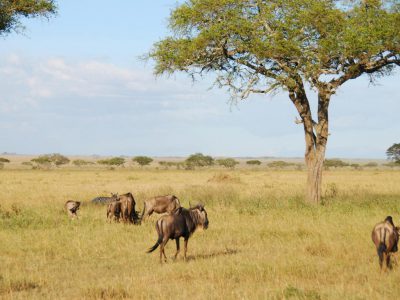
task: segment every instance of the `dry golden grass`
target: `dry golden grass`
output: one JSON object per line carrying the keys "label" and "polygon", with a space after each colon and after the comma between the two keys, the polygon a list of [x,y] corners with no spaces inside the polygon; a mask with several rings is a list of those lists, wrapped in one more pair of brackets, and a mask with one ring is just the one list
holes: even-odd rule
{"label": "dry golden grass", "polygon": [[[400,171],[329,171],[324,174],[324,204],[316,207],[305,204],[302,199],[306,172],[296,171],[237,170],[223,172],[216,170],[177,171],[173,170],[117,170],[113,171],[95,170],[17,170],[3,169],[0,173],[0,299],[144,299],[148,298],[181,299],[212,299],[219,298],[234,299],[395,299],[400,293],[400,266],[385,274],[379,272],[378,261],[370,236],[373,225],[391,213],[396,223],[400,223]],[[155,216],[140,226],[128,226],[106,223],[106,207],[90,205],[89,200],[99,195],[107,195],[111,192],[129,192],[134,193],[138,210],[142,210],[142,201],[147,197],[169,193],[177,194],[184,206],[200,201],[206,204],[210,225],[207,231],[196,232],[189,242],[189,261],[185,262],[180,258],[162,265],[158,264],[158,249],[152,254],[144,253],[157,240],[154,226]],[[83,201],[78,220],[70,221],[62,208],[68,199]],[[175,245],[172,240],[167,246],[167,256],[173,256]]]}

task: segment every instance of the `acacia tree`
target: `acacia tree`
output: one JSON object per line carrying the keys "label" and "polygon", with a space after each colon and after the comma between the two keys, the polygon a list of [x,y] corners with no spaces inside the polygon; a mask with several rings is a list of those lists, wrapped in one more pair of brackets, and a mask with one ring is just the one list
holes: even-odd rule
{"label": "acacia tree", "polygon": [[[399,0],[366,0],[362,1],[308,0],[187,0],[173,10],[169,20],[171,35],[156,43],[147,56],[156,62],[155,71],[157,75],[182,71],[192,76],[215,72],[217,86],[229,89],[233,100],[245,99],[252,93],[266,94],[276,92],[285,92],[297,110],[299,117],[296,122],[303,125],[305,137],[305,160],[308,170],[307,199],[313,203],[318,203],[321,196],[321,185],[323,164],[329,132],[328,127],[328,110],[331,98],[342,84],[365,74],[370,76],[371,80],[378,76],[389,74],[396,65],[400,65],[400,7]],[[317,115],[313,116],[309,99],[305,88],[308,87],[318,94]]]}
{"label": "acacia tree", "polygon": [[400,143],[394,143],[392,146],[387,149],[386,154],[388,159],[393,161],[396,163],[400,163]]}
{"label": "acacia tree", "polygon": [[23,17],[27,18],[40,17],[48,17],[56,13],[56,8],[55,1],[51,0],[0,0],[0,36],[5,35],[13,31],[18,31],[24,28],[20,20]]}

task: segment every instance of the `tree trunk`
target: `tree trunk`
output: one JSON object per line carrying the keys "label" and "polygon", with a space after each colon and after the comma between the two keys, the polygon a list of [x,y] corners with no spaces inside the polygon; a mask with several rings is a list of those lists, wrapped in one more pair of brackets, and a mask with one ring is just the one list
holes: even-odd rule
{"label": "tree trunk", "polygon": [[[311,130],[305,130],[306,138],[306,148],[305,159],[308,171],[307,182],[307,201],[314,204],[319,204],[321,200],[322,184],[322,177],[323,165],[325,158],[326,147],[329,133],[328,132],[328,108],[331,94],[322,90],[318,95],[318,124],[313,123],[313,138],[307,138],[307,135]],[[304,122],[305,126],[309,122]]]}
{"label": "tree trunk", "polygon": [[306,149],[305,154],[305,161],[308,173],[307,180],[306,197],[306,201],[313,204],[317,204],[321,202],[322,182],[322,174],[326,148],[328,137],[328,108],[331,94],[324,90],[320,90],[318,96],[318,123],[313,121],[310,106],[306,95],[302,86],[299,88],[289,92],[289,96],[296,107],[302,120],[305,136]]}

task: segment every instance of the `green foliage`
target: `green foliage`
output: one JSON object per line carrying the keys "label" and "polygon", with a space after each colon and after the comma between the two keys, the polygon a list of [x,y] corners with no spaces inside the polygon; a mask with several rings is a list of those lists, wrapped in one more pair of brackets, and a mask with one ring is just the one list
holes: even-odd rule
{"label": "green foliage", "polygon": [[283,168],[295,165],[294,163],[290,163],[285,161],[274,161],[272,162],[267,164],[268,167],[273,168]]}
{"label": "green foliage", "polygon": [[133,158],[132,161],[140,165],[141,166],[145,166],[150,164],[153,160],[152,158],[145,156],[137,156]]}
{"label": "green foliage", "polygon": [[0,36],[5,35],[13,31],[18,31],[24,28],[20,22],[20,18],[49,17],[56,13],[56,6],[54,0],[0,0]]}
{"label": "green foliage", "polygon": [[349,164],[339,159],[325,159],[324,163],[324,167],[326,168],[333,167],[344,167],[349,166]]}
{"label": "green foliage", "polygon": [[333,79],[331,88],[336,88],[348,80],[355,78],[368,71],[370,75],[384,75],[399,63],[400,41],[400,13],[396,3],[390,0],[384,1],[371,0],[350,2],[325,0],[304,0],[286,1],[282,0],[264,1],[245,0],[241,1],[227,0],[187,0],[172,11],[169,22],[172,34],[154,45],[148,56],[156,62],[155,70],[156,74],[184,71],[192,75],[210,71],[220,72],[216,84],[228,87],[237,97],[245,98],[252,92],[270,92],[278,88],[288,89],[302,86],[301,80],[305,80],[314,87],[323,88],[322,74],[344,74],[337,80]]}
{"label": "green foliage", "polygon": [[231,169],[235,168],[236,165],[240,163],[239,162],[232,158],[228,158],[224,159],[217,159],[216,162],[217,164],[226,168],[231,168]]}
{"label": "green foliage", "polygon": [[81,159],[75,159],[77,160],[73,160],[72,163],[74,165],[79,167],[81,166],[85,166],[91,164],[93,164],[93,162],[88,161]]}
{"label": "green foliage", "polygon": [[400,163],[400,143],[394,143],[392,146],[387,149],[386,154],[388,159],[392,161]]}
{"label": "green foliage", "polygon": [[124,164],[125,163],[125,159],[121,157],[112,157],[114,158],[99,160],[96,162],[99,164],[111,166],[120,166]]}
{"label": "green foliage", "polygon": [[187,168],[190,169],[197,167],[203,167],[212,166],[214,163],[214,159],[210,156],[206,156],[201,153],[196,153],[191,155],[185,160],[185,161]]}
{"label": "green foliage", "polygon": [[251,165],[261,165],[261,161],[257,160],[248,160],[250,161],[246,161],[246,164]]}
{"label": "green foliage", "polygon": [[8,159],[0,157],[0,162],[3,163],[8,163],[11,161]]}
{"label": "green foliage", "polygon": [[37,167],[43,167],[60,166],[64,164],[68,164],[70,160],[66,157],[60,154],[56,153],[52,154],[50,154],[42,155],[36,158],[32,159],[31,158],[31,162],[35,163]]}

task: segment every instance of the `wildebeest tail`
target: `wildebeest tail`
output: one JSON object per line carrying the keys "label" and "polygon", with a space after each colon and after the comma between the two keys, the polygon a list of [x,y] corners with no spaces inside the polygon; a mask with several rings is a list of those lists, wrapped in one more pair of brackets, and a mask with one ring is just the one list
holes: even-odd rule
{"label": "wildebeest tail", "polygon": [[156,228],[158,235],[158,239],[156,243],[150,248],[148,249],[147,253],[150,253],[157,249],[158,247],[161,243],[163,239],[163,237],[162,232],[160,227],[162,227],[162,221],[159,223],[161,223],[159,226],[158,220],[156,224]]}

